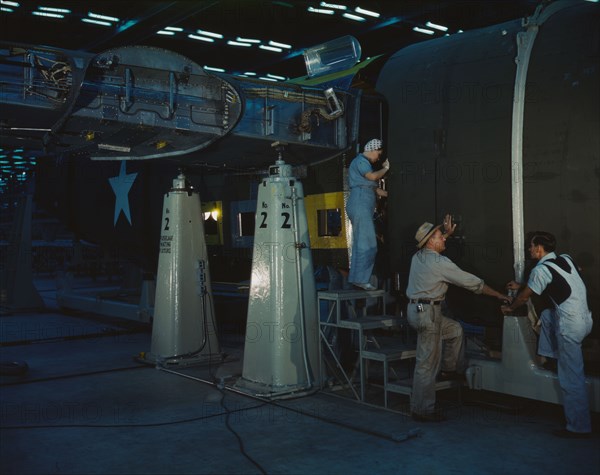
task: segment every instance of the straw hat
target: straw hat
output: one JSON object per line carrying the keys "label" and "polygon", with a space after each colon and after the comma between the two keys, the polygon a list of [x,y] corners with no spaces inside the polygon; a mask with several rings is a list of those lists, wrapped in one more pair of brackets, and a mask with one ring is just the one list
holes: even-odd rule
{"label": "straw hat", "polygon": [[424,222],[418,229],[415,235],[415,239],[417,242],[417,248],[422,248],[428,240],[433,234],[437,229],[441,228],[442,225],[438,225],[436,226],[428,222]]}

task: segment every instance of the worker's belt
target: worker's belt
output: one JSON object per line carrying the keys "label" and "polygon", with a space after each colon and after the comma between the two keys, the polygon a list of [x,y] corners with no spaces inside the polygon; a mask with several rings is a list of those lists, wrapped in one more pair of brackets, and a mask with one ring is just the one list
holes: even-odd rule
{"label": "worker's belt", "polygon": [[436,300],[418,299],[410,299],[410,303],[413,304],[418,304],[418,303],[430,305],[440,305],[442,301],[443,300]]}

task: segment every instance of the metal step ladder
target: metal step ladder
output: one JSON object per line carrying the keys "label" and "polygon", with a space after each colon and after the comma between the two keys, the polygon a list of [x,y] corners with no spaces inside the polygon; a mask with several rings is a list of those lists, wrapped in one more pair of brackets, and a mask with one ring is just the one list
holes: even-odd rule
{"label": "metal step ladder", "polygon": [[[403,360],[414,359],[416,355],[416,347],[408,344],[404,344],[395,346],[361,350],[361,359],[380,362],[383,364],[384,392],[384,407],[388,408],[388,389],[392,383],[389,382],[389,375],[390,369],[394,371],[389,365],[390,362]],[[368,365],[362,364],[364,368]],[[365,374],[365,379],[368,377]]]}
{"label": "metal step ladder", "polygon": [[[381,299],[381,308],[385,310],[385,290],[340,290],[336,291],[318,291],[318,305],[320,316],[320,338],[323,345],[319,345],[320,351],[325,350],[335,361],[337,368],[358,401],[364,402],[365,396],[366,377],[365,362],[374,358],[364,356],[368,343],[367,332],[378,329],[391,329],[400,323],[398,317],[387,315],[366,315],[365,307],[359,308],[351,303],[357,300],[366,299]],[[354,331],[358,338],[359,355],[358,359],[360,382],[360,394],[356,391],[351,378],[344,369],[336,353],[335,333],[331,341],[328,333],[336,332],[339,328]],[[329,307],[326,318],[321,314],[322,302],[329,302]],[[344,318],[341,306],[347,302],[348,317]],[[324,354],[320,353],[320,358],[322,372],[324,363]],[[387,371],[387,362],[384,363]]]}

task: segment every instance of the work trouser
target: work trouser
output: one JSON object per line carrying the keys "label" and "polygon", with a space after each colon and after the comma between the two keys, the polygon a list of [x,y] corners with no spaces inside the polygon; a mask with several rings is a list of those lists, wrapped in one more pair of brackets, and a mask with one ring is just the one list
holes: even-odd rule
{"label": "work trouser", "polygon": [[440,305],[423,304],[423,312],[417,312],[417,304],[409,304],[407,314],[408,322],[418,333],[416,356],[416,361],[411,399],[411,412],[419,414],[427,414],[435,411],[435,388],[436,378],[441,366],[442,371],[457,371],[462,372],[464,368],[464,355],[463,332],[461,325],[456,321],[443,316]]}
{"label": "work trouser", "polygon": [[348,277],[348,282],[353,283],[369,283],[373,269],[377,250],[377,243],[373,216],[375,205],[375,193],[373,188],[365,187],[357,187],[352,189],[347,205],[346,210],[347,214],[350,219],[352,227],[352,241],[350,271]]}
{"label": "work trouser", "polygon": [[540,318],[542,323],[538,350],[540,355],[557,359],[558,379],[562,391],[564,410],[566,421],[566,429],[573,432],[587,433],[591,432],[591,422],[588,393],[585,379],[583,357],[581,349],[582,340],[590,333],[592,326],[592,318],[588,310],[578,315],[566,315],[554,309],[546,309],[541,313]]}

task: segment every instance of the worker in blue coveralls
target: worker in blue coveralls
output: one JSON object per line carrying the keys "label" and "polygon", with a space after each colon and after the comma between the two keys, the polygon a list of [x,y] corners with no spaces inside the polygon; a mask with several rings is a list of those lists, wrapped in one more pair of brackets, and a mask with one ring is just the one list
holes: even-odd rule
{"label": "worker in blue coveralls", "polygon": [[558,379],[563,395],[563,399],[566,427],[553,433],[562,438],[588,438],[591,433],[591,420],[588,396],[585,379],[583,357],[581,347],[582,340],[592,331],[592,317],[588,305],[585,285],[572,258],[566,254],[556,256],[556,238],[548,232],[534,232],[531,238],[529,248],[531,258],[538,261],[530,274],[527,284],[523,286],[513,281],[506,285],[508,289],[520,291],[512,303],[501,307],[504,314],[512,314],[516,308],[525,303],[533,293],[548,296],[554,307],[541,312],[541,331],[538,346],[538,353],[543,356],[557,359]]}
{"label": "worker in blue coveralls", "polygon": [[374,171],[372,165],[381,159],[383,145],[381,139],[372,139],[365,144],[363,153],[358,154],[350,164],[348,175],[350,194],[346,207],[346,212],[352,224],[352,240],[351,261],[348,282],[364,290],[373,290],[377,288],[370,283],[377,250],[377,241],[373,217],[376,204],[376,196],[387,197],[387,191],[379,188],[379,182],[389,169],[389,162],[386,158],[381,169]]}

